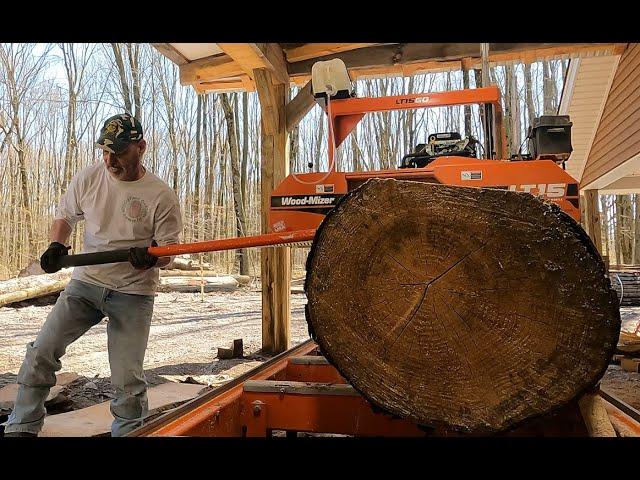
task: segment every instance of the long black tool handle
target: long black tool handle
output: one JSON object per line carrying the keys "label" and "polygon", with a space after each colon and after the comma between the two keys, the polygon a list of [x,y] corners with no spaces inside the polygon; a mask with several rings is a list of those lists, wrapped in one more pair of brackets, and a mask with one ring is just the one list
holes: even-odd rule
{"label": "long black tool handle", "polygon": [[60,258],[60,267],[62,268],[66,267],[92,265],[111,263],[125,262],[129,261],[129,249],[124,249],[118,250],[81,254],[71,255],[65,255]]}

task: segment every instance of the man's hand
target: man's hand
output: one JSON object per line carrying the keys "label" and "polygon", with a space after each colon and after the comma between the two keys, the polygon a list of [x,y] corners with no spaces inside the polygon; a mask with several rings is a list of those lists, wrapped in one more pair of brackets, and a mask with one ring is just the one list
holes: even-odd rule
{"label": "man's hand", "polygon": [[[129,260],[133,267],[140,270],[145,270],[151,268],[157,264],[158,258],[147,253],[149,247],[132,247],[129,251]],[[150,246],[157,246],[157,242],[153,240]]]}
{"label": "man's hand", "polygon": [[60,260],[64,255],[68,255],[68,251],[71,247],[54,241],[50,243],[49,247],[43,254],[40,259],[41,268],[47,273],[53,273],[58,271],[61,269]]}

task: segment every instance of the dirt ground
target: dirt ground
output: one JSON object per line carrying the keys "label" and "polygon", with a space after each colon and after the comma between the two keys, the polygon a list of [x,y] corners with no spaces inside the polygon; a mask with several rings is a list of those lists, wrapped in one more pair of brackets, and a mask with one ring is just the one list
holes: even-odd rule
{"label": "dirt ground", "polygon": [[[193,381],[214,387],[223,384],[260,364],[266,357],[260,355],[261,341],[261,292],[254,286],[247,286],[233,292],[210,292],[202,297],[197,293],[157,293],[145,364],[145,371],[150,386],[170,381]],[[112,398],[114,392],[109,382],[110,375],[107,351],[106,320],[105,319],[67,349],[67,353],[62,359],[62,372],[75,372],[81,376],[68,387],[66,400],[49,409],[51,414],[85,407]],[[15,382],[18,371],[24,357],[26,343],[33,340],[53,305],[56,296],[0,308],[0,386]],[[640,374],[626,372],[616,365],[611,365],[601,382],[604,389],[640,410]],[[304,313],[305,296],[299,292],[291,296],[292,317],[291,326],[292,347],[309,338]],[[233,339],[243,338],[244,359],[217,360],[217,347],[231,347]],[[633,331],[640,322],[640,307],[621,308],[623,330]]]}
{"label": "dirt ground", "polygon": [[[145,373],[151,386],[170,381],[185,381],[190,376],[198,382],[215,387],[225,383],[259,364],[267,358],[258,354],[261,347],[261,292],[255,287],[248,286],[233,292],[210,292],[201,297],[199,293],[157,293],[145,362]],[[62,359],[62,372],[74,372],[82,376],[68,387],[70,402],[57,406],[64,411],[85,407],[111,398],[114,392],[109,382],[110,371],[108,361],[106,324],[106,318],[70,346]],[[0,308],[0,387],[9,383],[14,383],[25,353],[25,344],[34,339],[55,302],[55,296]],[[309,339],[304,315],[305,294],[291,294],[291,337],[293,346]],[[244,359],[217,360],[217,347],[231,347],[233,339],[243,338]]]}

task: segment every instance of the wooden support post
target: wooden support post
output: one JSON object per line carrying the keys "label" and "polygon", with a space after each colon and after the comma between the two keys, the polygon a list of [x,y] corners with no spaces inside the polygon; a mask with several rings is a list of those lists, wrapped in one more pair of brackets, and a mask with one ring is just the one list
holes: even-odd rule
{"label": "wooden support post", "polygon": [[602,253],[601,226],[598,205],[598,189],[584,190],[584,215],[583,224],[586,231],[592,240],[599,252]]}
{"label": "wooden support post", "polygon": [[295,128],[308,112],[312,109],[315,104],[315,100],[312,93],[312,84],[310,80],[288,104],[286,108],[286,127],[288,132],[290,132]]}
{"label": "wooden support post", "polygon": [[[273,84],[273,74],[265,69],[257,69],[253,72],[261,108],[261,205],[262,233],[268,233],[272,231],[268,222],[271,192],[289,173],[289,141],[285,113],[287,84]],[[290,249],[285,247],[262,248],[261,255],[262,306],[262,350],[269,353],[281,353],[289,348],[290,334],[290,280],[291,276],[290,259]]]}

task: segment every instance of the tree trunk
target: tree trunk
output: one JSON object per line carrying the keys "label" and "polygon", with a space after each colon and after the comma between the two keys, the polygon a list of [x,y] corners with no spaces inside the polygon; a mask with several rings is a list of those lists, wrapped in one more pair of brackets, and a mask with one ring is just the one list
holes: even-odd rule
{"label": "tree trunk", "polygon": [[527,111],[528,127],[533,126],[533,121],[536,115],[535,106],[533,100],[532,82],[531,65],[526,63],[524,66],[525,95],[526,107]]}
{"label": "tree trunk", "polygon": [[520,152],[521,138],[521,125],[520,116],[521,112],[520,107],[520,98],[517,86],[517,76],[512,65],[506,67],[509,74],[510,87],[509,88],[510,96],[509,100],[510,104],[510,119],[511,141],[509,152],[510,156]]}
{"label": "tree trunk", "polygon": [[[471,105],[464,105],[464,116],[465,136],[468,137],[472,135],[472,122]],[[470,89],[469,74],[469,69],[463,69],[463,89]]]}
{"label": "tree trunk", "polygon": [[610,260],[609,237],[610,226],[609,225],[609,215],[606,202],[607,195],[599,195],[600,199],[600,209],[601,213],[600,217],[601,229],[601,237],[604,243],[604,255]]}
{"label": "tree trunk", "polygon": [[111,43],[112,48],[119,76],[121,91],[125,107],[125,110],[133,115],[132,105],[130,91],[127,79],[122,50],[121,46],[117,43]]}
{"label": "tree trunk", "polygon": [[[247,235],[246,223],[243,206],[243,201],[241,189],[240,161],[238,149],[238,139],[236,133],[235,116],[227,93],[221,93],[221,101],[223,108],[226,122],[229,142],[232,174],[232,186],[234,198],[234,209],[236,217],[236,229],[238,237]],[[241,275],[248,275],[248,262],[246,249],[238,249],[238,257]]]}
{"label": "tree trunk", "polygon": [[[476,88],[482,88],[482,73],[480,69],[474,69],[474,77]],[[479,125],[479,139],[482,145],[486,144],[485,143],[486,132],[484,132],[484,124],[482,120]],[[480,118],[483,119],[485,114],[484,104],[480,104],[479,107]],[[490,152],[484,152],[483,158],[489,158]]]}
{"label": "tree trunk", "polygon": [[242,209],[246,212],[247,204],[247,175],[248,155],[249,129],[248,102],[248,96],[247,92],[242,92],[242,106],[243,112],[242,119],[242,142],[243,140],[242,149],[241,174],[241,194],[243,201]]}
{"label": "tree trunk", "polygon": [[64,170],[61,185],[61,190],[64,191],[73,175],[73,165],[77,148],[76,127],[77,91],[76,92],[77,67],[73,50],[73,44],[67,49],[63,44],[59,46],[63,52],[63,56],[68,85],[68,103],[67,114],[66,137],[66,144]]}
{"label": "tree trunk", "polygon": [[557,89],[555,79],[552,74],[549,61],[543,61],[543,97],[544,115],[551,115],[555,114],[555,105],[557,93]]}
{"label": "tree trunk", "polygon": [[582,229],[559,209],[532,196],[513,192],[380,179],[371,180],[352,192],[326,217],[314,240],[309,258],[305,285],[309,329],[325,357],[375,406],[423,425],[439,426],[477,433],[501,431],[566,405],[597,384],[615,350],[621,322],[616,295],[605,276],[603,261]]}
{"label": "tree trunk", "polygon": [[134,110],[132,114],[142,123],[143,122],[142,113],[143,115],[141,104],[141,85],[140,87],[141,79],[139,61],[140,48],[139,44],[126,43],[127,47],[132,78],[133,94],[133,100]]}
{"label": "tree trunk", "polygon": [[623,264],[628,265],[633,264],[632,249],[633,240],[632,213],[632,208],[630,195],[619,195],[620,217],[621,222],[620,229],[621,257]]}
{"label": "tree trunk", "polygon": [[200,193],[201,171],[201,145],[202,129],[203,105],[204,95],[198,95],[197,102],[196,125],[196,137],[195,141],[196,145],[195,158],[195,169],[193,209],[194,231],[196,240],[201,240],[200,229]]}

